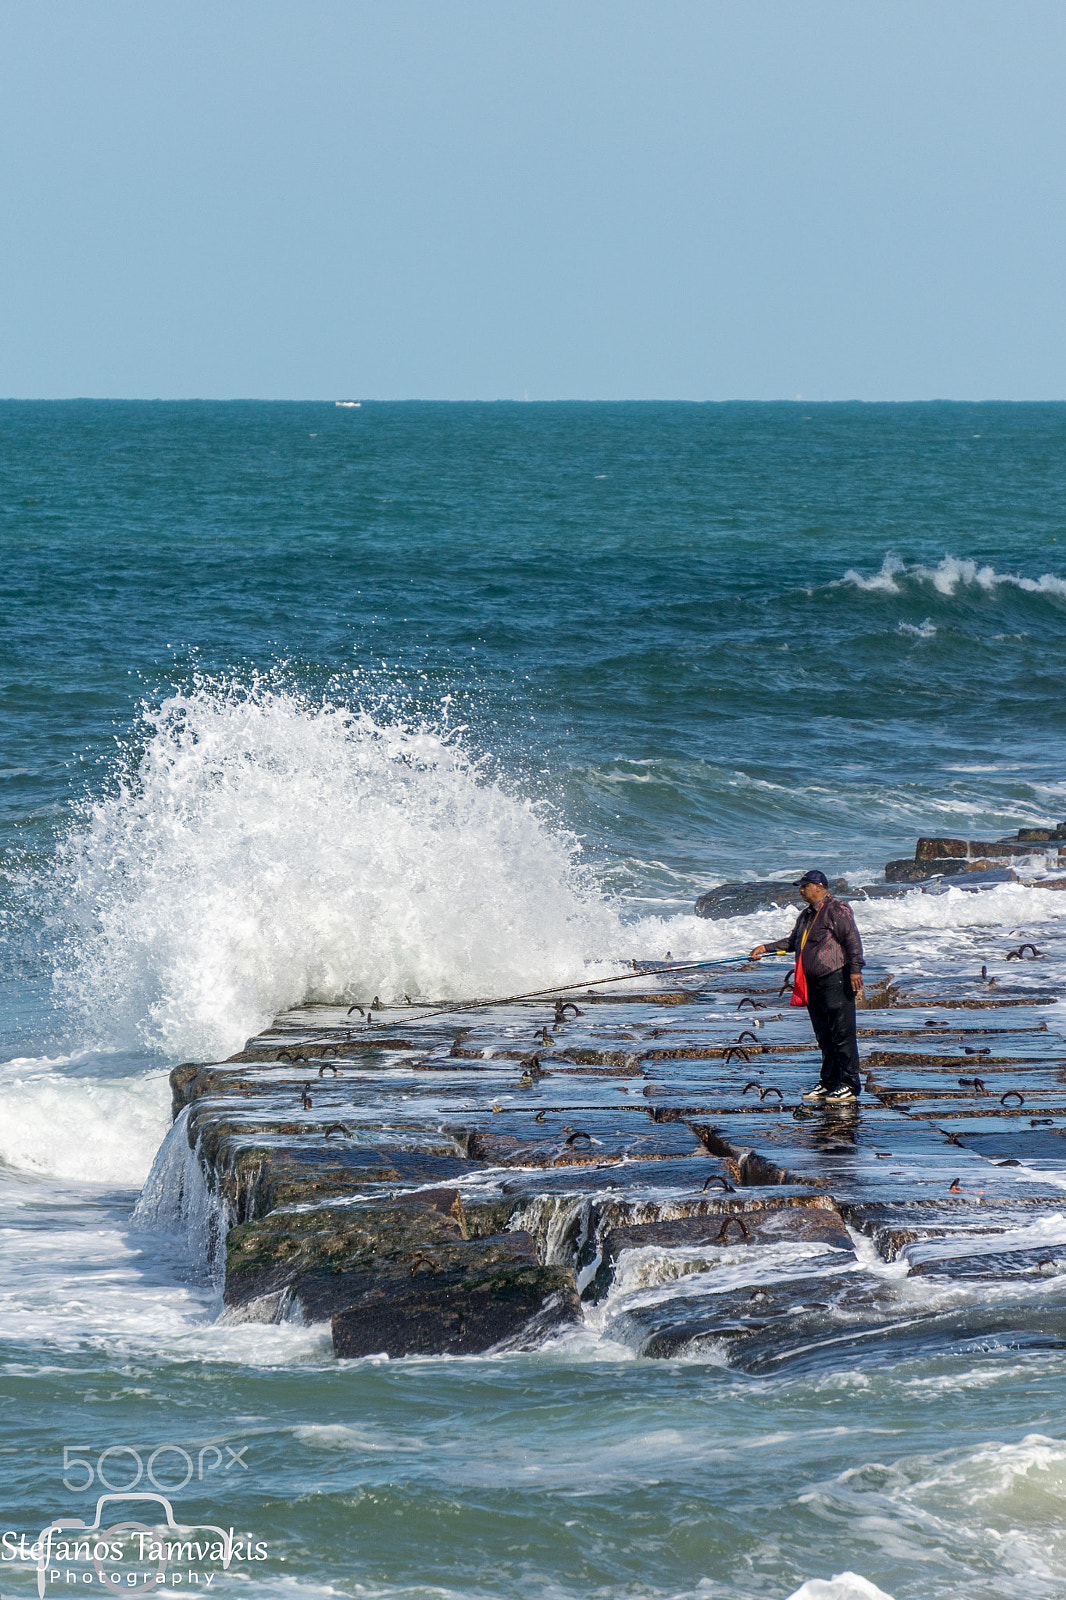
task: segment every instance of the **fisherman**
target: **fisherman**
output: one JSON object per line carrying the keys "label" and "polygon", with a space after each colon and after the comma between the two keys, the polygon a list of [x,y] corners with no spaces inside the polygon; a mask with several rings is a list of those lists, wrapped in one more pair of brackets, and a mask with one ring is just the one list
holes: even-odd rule
{"label": "fisherman", "polygon": [[749,956],[756,961],[767,953],[796,952],[796,965],[792,1004],[805,1003],[823,1057],[819,1084],[803,1095],[803,1100],[838,1109],[855,1107],[861,1090],[856,1032],[855,999],[863,988],[862,970],[864,959],[860,936],[850,907],[830,894],[827,877],[818,870],[807,871],[795,884],[806,904],[788,937],[754,947]]}

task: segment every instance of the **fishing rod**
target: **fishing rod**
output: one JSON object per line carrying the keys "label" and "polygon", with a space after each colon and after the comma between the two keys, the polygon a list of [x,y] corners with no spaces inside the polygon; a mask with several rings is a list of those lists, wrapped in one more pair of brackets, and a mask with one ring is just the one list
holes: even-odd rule
{"label": "fishing rod", "polygon": [[395,1027],[409,1022],[538,999],[625,981],[632,978],[644,978],[667,974],[681,974],[748,961],[750,957],[745,955],[692,962],[677,962],[636,966],[630,972],[596,980],[584,980],[568,985],[553,985],[542,989],[494,999],[482,999],[439,1006],[419,1014],[376,1024],[382,1028]]}

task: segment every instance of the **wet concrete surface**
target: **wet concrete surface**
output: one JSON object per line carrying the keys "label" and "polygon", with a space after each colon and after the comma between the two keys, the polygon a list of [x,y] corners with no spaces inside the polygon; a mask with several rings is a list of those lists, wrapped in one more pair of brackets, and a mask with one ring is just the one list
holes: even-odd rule
{"label": "wet concrete surface", "polygon": [[338,1356],[474,1351],[533,1343],[583,1327],[652,1357],[722,1353],[754,1367],[841,1338],[866,1343],[910,1311],[953,1343],[964,1337],[967,1313],[993,1338],[1006,1317],[1013,1338],[1066,1336],[1066,1313],[1053,1310],[1066,1268],[1066,1042],[1048,1027],[1046,1007],[1059,996],[1040,984],[971,977],[869,983],[892,1003],[859,1014],[866,1092],[850,1114],[803,1103],[819,1064],[804,1010],[780,1003],[781,968],[767,964],[717,978],[640,975],[570,995],[563,1020],[554,997],[440,1012],[416,1004],[375,1010],[371,1026],[337,1006],[290,1011],[227,1063],[187,1064],[172,1074],[175,1106],[229,1231],[225,1297],[231,1317],[330,1320]]}

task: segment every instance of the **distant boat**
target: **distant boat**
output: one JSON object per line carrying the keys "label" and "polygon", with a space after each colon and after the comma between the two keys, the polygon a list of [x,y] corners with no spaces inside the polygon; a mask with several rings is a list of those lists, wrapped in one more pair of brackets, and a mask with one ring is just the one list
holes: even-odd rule
{"label": "distant boat", "polygon": [[348,400],[346,401],[338,401],[334,404],[339,407],[356,408],[361,407],[361,402]]}

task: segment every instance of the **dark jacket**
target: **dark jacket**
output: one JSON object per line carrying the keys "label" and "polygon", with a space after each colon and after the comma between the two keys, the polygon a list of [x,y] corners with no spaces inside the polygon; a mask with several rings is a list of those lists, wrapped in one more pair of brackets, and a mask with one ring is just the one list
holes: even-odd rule
{"label": "dark jacket", "polygon": [[780,939],[766,945],[768,951],[799,951],[805,929],[810,926],[811,930],[803,950],[803,970],[808,978],[825,977],[843,968],[852,973],[861,971],[864,961],[861,939],[850,907],[830,894],[817,908],[805,906],[787,939]]}

